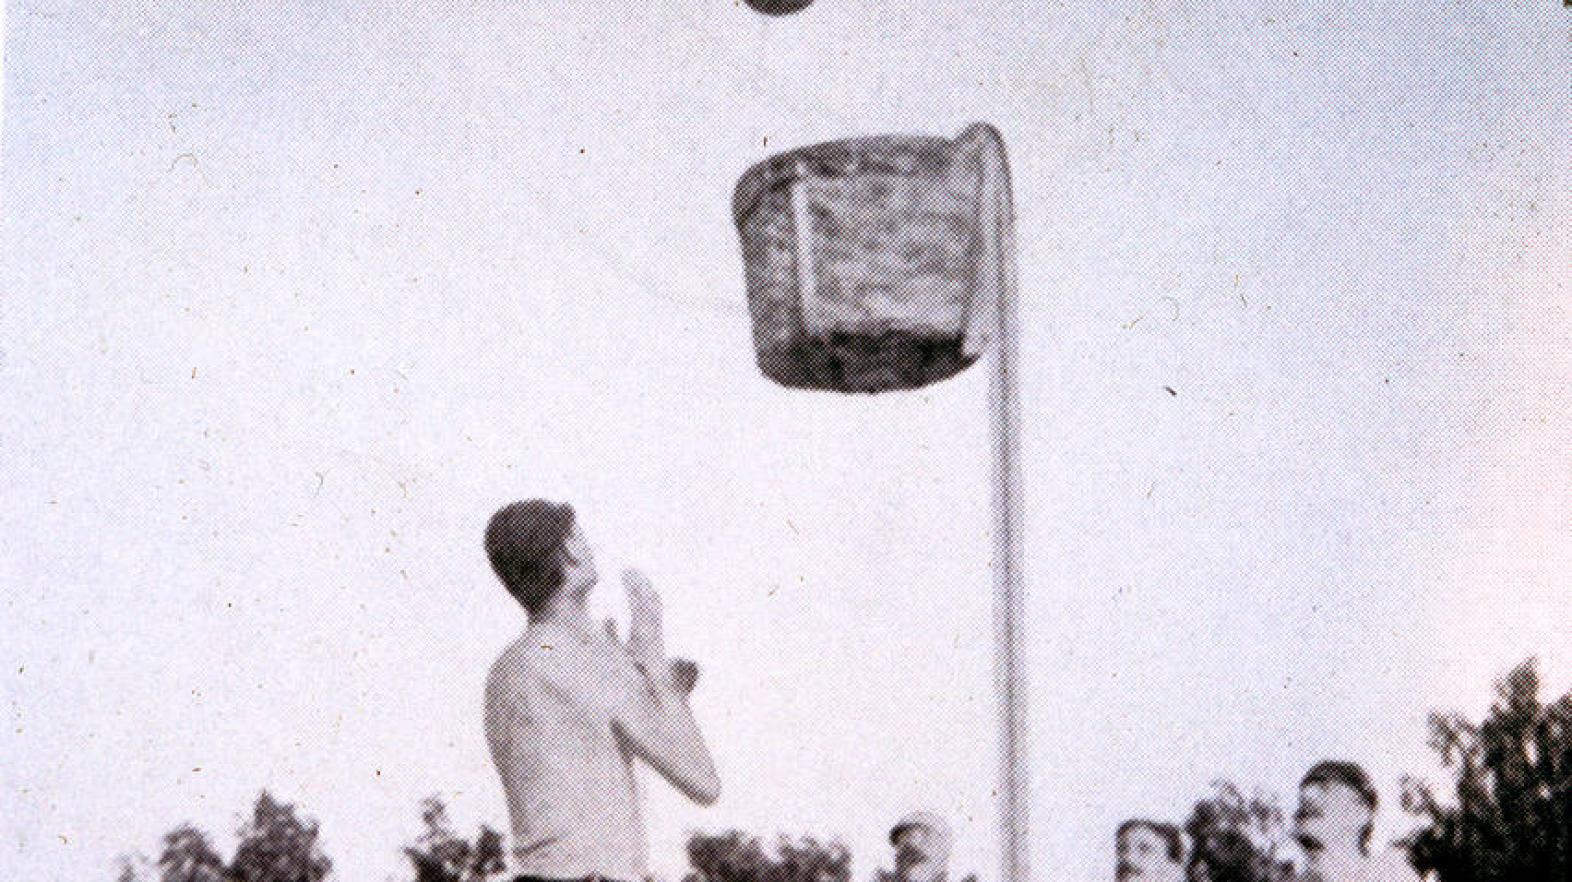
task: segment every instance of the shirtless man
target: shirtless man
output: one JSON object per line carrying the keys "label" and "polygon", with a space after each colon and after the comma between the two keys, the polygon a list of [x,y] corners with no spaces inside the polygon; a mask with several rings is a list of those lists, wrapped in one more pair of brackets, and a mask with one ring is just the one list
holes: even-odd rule
{"label": "shirtless man", "polygon": [[610,622],[602,629],[592,624],[586,602],[597,578],[593,555],[569,505],[531,499],[504,507],[493,516],[486,533],[486,550],[498,578],[528,613],[528,628],[499,657],[490,671],[485,692],[485,730],[491,753],[502,781],[512,824],[514,869],[520,880],[608,880],[637,882],[647,876],[647,849],[633,764],[640,758],[691,799],[706,806],[717,801],[721,787],[709,751],[689,709],[688,696],[697,680],[697,668],[690,662],[668,659],[663,648],[660,599],[645,576],[633,570],[623,574],[631,614],[628,640],[620,640]]}
{"label": "shirtless man", "polygon": [[1417,882],[1420,878],[1400,852],[1394,849],[1372,850],[1372,842],[1378,795],[1366,772],[1356,763],[1328,760],[1313,767],[1305,776],[1300,786],[1300,803],[1295,818],[1295,837],[1303,850],[1306,862],[1301,882]]}

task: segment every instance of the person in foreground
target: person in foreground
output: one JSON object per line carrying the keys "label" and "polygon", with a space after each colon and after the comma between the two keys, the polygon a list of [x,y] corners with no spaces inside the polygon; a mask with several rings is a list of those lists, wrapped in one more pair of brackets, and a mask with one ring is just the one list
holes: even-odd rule
{"label": "person in foreground", "polygon": [[636,882],[647,877],[647,849],[633,762],[644,760],[687,797],[705,806],[715,803],[721,783],[687,700],[698,679],[694,663],[666,658],[663,644],[660,599],[646,577],[631,569],[623,575],[631,614],[628,639],[619,639],[610,621],[598,628],[591,621],[586,601],[598,578],[592,551],[569,505],[531,499],[504,507],[491,518],[484,542],[494,572],[529,615],[525,633],[505,649],[490,670],[485,691],[485,732],[507,801],[514,838],[512,871],[522,880],[610,880]]}
{"label": "person in foreground", "polygon": [[1186,877],[1184,836],[1176,825],[1143,819],[1126,820],[1117,830],[1115,838],[1117,859],[1116,878],[1119,882],[1184,882]]}
{"label": "person in foreground", "polygon": [[1300,882],[1416,882],[1421,878],[1398,849],[1371,850],[1378,795],[1367,773],[1357,764],[1344,761],[1325,761],[1313,767],[1301,781],[1299,806],[1295,818],[1295,837],[1304,852],[1305,864]]}

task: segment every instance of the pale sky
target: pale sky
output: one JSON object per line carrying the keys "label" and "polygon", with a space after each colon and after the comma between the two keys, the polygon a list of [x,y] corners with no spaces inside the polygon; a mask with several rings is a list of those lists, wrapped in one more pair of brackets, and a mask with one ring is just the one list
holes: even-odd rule
{"label": "pale sky", "polygon": [[[1424,718],[1432,708],[1485,709],[1492,678],[1536,653],[1555,691],[1572,686],[1572,11],[1553,0],[1445,4],[826,0],[790,19],[764,19],[731,2],[400,4],[171,4],[37,1],[6,4],[3,132],[4,294],[0,298],[0,690],[0,864],[7,878],[80,882],[189,819],[227,842],[264,786],[318,818],[341,881],[405,878],[398,848],[417,830],[419,798],[442,792],[462,828],[506,818],[479,724],[485,668],[524,620],[488,571],[479,537],[495,507],[534,494],[573,501],[606,567],[645,566],[665,593],[671,645],[706,668],[695,704],[726,781],[721,803],[701,810],[652,782],[648,813],[657,869],[679,873],[684,830],[737,828],[839,836],[855,847],[861,879],[883,862],[888,822],[919,806],[956,819],[958,869],[995,875],[985,372],[980,368],[920,393],[854,399],[777,389],[755,371],[729,193],[745,168],[779,148],[880,131],[951,135],[978,119],[1003,130],[1013,155],[1023,302],[1034,856],[1039,879],[1109,878],[1113,826],[1134,813],[1179,819],[1217,776],[1289,795],[1305,767],[1331,755],[1365,761],[1393,805],[1402,774],[1430,772]],[[621,616],[614,577],[597,603]]]}

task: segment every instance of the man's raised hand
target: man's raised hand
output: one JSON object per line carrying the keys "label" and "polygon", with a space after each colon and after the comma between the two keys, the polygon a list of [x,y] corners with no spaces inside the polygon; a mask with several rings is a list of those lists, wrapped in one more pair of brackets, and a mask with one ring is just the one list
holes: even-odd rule
{"label": "man's raised hand", "polygon": [[624,572],[624,582],[630,610],[629,636],[625,644],[630,656],[636,661],[653,677],[660,678],[664,685],[684,696],[690,695],[696,686],[699,675],[698,665],[691,660],[679,658],[667,660],[664,653],[661,599],[648,578],[641,571],[630,569]]}
{"label": "man's raised hand", "polygon": [[630,654],[652,671],[658,671],[666,664],[664,652],[661,599],[647,576],[635,569],[624,570],[623,579],[630,611],[630,624],[627,644]]}

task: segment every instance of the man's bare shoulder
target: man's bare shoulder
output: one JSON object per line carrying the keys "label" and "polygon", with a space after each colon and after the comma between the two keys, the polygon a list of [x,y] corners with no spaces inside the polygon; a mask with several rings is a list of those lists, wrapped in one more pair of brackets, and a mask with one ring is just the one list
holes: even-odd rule
{"label": "man's bare shoulder", "polygon": [[548,629],[531,629],[504,649],[493,664],[488,677],[488,690],[512,690],[532,684],[550,687],[605,680],[619,669],[612,654],[594,638],[586,639]]}
{"label": "man's bare shoulder", "polygon": [[488,675],[488,686],[510,680],[528,676],[532,667],[532,660],[528,651],[526,635],[516,639],[503,648],[491,665]]}
{"label": "man's bare shoulder", "polygon": [[485,702],[488,709],[523,694],[533,673],[531,659],[524,645],[524,638],[518,638],[501,651],[489,669],[485,685]]}

